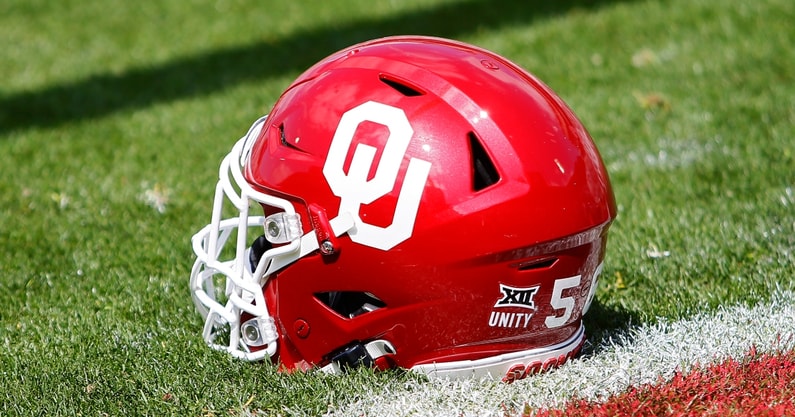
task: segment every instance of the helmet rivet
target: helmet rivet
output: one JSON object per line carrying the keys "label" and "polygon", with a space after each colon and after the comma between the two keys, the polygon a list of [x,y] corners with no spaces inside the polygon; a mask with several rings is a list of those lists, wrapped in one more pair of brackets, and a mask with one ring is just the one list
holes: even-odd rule
{"label": "helmet rivet", "polygon": [[327,240],[326,240],[321,243],[321,251],[325,254],[333,254],[335,249],[333,243]]}
{"label": "helmet rivet", "polygon": [[252,342],[256,342],[260,337],[260,332],[258,327],[253,324],[247,323],[242,326],[242,333],[247,344]]}
{"label": "helmet rivet", "polygon": [[297,336],[301,338],[308,338],[310,331],[310,326],[304,319],[299,319],[294,322],[294,330]]}
{"label": "helmet rivet", "polygon": [[271,221],[266,224],[266,226],[268,233],[271,237],[278,237],[281,232],[279,226],[276,222]]}

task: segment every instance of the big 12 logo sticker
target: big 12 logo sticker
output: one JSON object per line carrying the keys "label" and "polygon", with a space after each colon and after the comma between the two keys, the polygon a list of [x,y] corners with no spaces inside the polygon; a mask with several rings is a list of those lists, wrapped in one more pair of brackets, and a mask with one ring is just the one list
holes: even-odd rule
{"label": "big 12 logo sticker", "polygon": [[[391,192],[395,186],[402,163],[414,132],[403,109],[372,101],[368,101],[345,112],[341,118],[331,143],[323,169],[323,173],[334,195],[340,198],[339,213],[350,212],[354,218],[355,226],[348,234],[354,242],[387,251],[408,238],[412,235],[421,197],[431,168],[429,161],[411,157],[402,183],[391,224],[383,227],[366,223],[360,216],[361,205],[369,204]],[[372,178],[368,180],[368,175],[373,165],[377,149],[364,143],[356,144],[348,171],[344,171],[344,164],[351,147],[357,127],[364,122],[371,122],[387,126],[389,133],[379,163]]]}

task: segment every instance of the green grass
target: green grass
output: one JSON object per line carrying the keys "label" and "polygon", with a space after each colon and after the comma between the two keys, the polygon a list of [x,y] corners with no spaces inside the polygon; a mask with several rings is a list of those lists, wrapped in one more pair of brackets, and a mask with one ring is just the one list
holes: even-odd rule
{"label": "green grass", "polygon": [[351,43],[389,34],[416,33],[452,37],[490,48],[518,62],[546,81],[569,103],[592,132],[610,172],[619,207],[596,305],[585,322],[593,339],[630,323],[682,317],[720,305],[765,300],[775,287],[792,288],[795,277],[795,9],[791,0],[580,1],[531,7],[527,1],[433,1],[381,2],[350,0],[255,3],[229,0],[162,2],[8,0],[0,4],[0,220],[0,415],[227,415],[240,410],[261,410],[266,414],[316,414],[354,399],[370,387],[412,377],[361,372],[343,377],[276,374],[271,367],[234,361],[205,347],[186,285],[193,257],[188,238],[209,220],[213,187],[220,159],[255,118],[262,114],[295,76],[318,59]]}

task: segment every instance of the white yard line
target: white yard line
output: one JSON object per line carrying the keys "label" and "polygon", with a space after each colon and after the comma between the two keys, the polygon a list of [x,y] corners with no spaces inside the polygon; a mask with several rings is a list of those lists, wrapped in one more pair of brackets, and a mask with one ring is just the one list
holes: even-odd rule
{"label": "white yard line", "polygon": [[742,358],[753,346],[760,353],[795,349],[795,293],[782,292],[773,296],[770,301],[751,308],[740,306],[722,308],[713,313],[696,315],[688,319],[674,322],[661,320],[658,324],[638,326],[614,336],[595,349],[591,355],[571,361],[555,371],[508,384],[499,382],[451,381],[412,382],[375,387],[373,392],[363,393],[360,400],[349,404],[339,404],[338,408],[330,410],[328,416],[475,416],[482,417],[512,415],[520,415],[525,404],[535,407],[560,407],[573,397],[598,400],[626,390],[629,386],[657,382],[661,379],[670,379],[676,370],[688,370],[697,365],[703,365],[732,358]]}

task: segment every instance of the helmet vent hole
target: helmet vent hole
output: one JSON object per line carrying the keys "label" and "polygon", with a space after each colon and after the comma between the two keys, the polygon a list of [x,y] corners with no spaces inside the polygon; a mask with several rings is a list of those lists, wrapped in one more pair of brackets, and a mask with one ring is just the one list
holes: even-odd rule
{"label": "helmet vent hole", "polygon": [[283,123],[281,124],[280,124],[278,128],[279,132],[279,140],[281,145],[295,150],[301,150],[295,145],[289,142],[285,133],[285,128]]}
{"label": "helmet vent hole", "polygon": [[315,298],[336,313],[345,318],[353,318],[376,310],[385,307],[385,303],[369,292],[339,291],[316,293]]}
{"label": "helmet vent hole", "polygon": [[544,269],[548,268],[552,266],[557,262],[558,258],[551,258],[539,259],[520,263],[517,268],[521,271],[528,271]]}
{"label": "helmet vent hole", "polygon": [[482,190],[498,182],[500,178],[500,176],[492,160],[486,151],[477,135],[473,132],[469,132],[468,135],[472,158],[473,180],[473,188],[476,192]]}
{"label": "helmet vent hole", "polygon": [[392,88],[401,94],[405,96],[410,97],[420,96],[424,94],[422,91],[415,87],[404,81],[393,78],[383,74],[379,76],[380,81]]}

